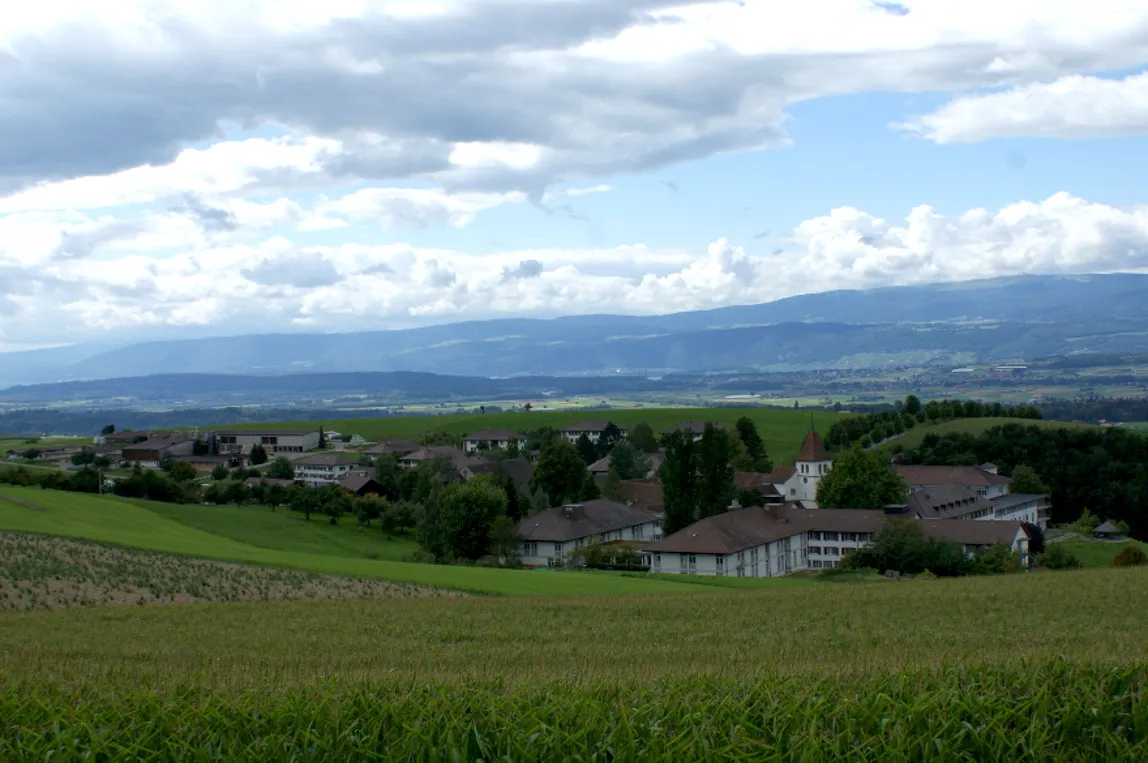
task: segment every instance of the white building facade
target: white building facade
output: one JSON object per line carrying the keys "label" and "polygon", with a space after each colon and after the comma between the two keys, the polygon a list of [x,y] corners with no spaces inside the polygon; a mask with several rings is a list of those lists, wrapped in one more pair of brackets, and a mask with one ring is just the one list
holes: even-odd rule
{"label": "white building facade", "polygon": [[559,566],[580,549],[592,543],[625,543],[636,546],[661,539],[661,515],[635,506],[602,499],[592,501],[553,508],[525,518],[519,524],[519,534],[523,539],[521,563],[530,567],[550,567]]}
{"label": "white building facade", "polygon": [[369,474],[371,470],[359,464],[356,459],[337,453],[318,454],[302,458],[294,462],[295,468],[295,480],[309,487],[320,487],[331,484],[338,484],[341,479],[353,473]]}

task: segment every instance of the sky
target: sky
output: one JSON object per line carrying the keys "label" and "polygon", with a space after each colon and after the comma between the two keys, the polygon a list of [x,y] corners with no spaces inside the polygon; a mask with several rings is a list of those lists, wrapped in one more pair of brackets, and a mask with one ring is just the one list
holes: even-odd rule
{"label": "sky", "polygon": [[1140,0],[903,0],[714,1],[677,4],[652,0],[166,0],[41,0],[7,7],[0,31],[0,351],[82,342],[291,331],[371,330],[486,318],[597,313],[651,314],[764,302],[803,293],[1015,275],[1148,271],[1148,4]]}

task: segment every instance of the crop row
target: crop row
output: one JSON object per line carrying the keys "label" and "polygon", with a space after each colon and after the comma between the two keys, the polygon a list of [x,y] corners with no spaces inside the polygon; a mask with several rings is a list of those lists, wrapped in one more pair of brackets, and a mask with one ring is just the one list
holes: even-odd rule
{"label": "crop row", "polygon": [[167,686],[101,691],[99,687],[48,688],[0,681],[0,760],[99,760],[490,761],[692,761],[977,760],[1086,761],[1148,759],[1148,680],[1144,663],[1108,668],[1055,661],[840,680],[772,677],[740,682],[692,678],[641,684],[601,682],[504,685],[499,683],[415,684],[345,688],[333,677],[322,689],[226,694]]}
{"label": "crop row", "polygon": [[195,559],[44,536],[0,532],[0,612],[110,605],[136,605],[169,603],[307,600],[457,595],[433,589],[401,585],[375,580],[364,580]]}

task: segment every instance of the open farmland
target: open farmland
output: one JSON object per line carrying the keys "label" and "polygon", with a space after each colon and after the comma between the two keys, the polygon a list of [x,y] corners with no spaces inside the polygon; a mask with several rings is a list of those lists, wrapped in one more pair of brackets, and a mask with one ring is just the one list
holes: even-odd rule
{"label": "open farmland", "polygon": [[[561,428],[585,419],[608,419],[620,425],[631,426],[643,421],[649,423],[656,433],[669,429],[684,421],[710,421],[731,426],[743,415],[754,421],[770,456],[775,462],[784,463],[795,457],[811,421],[823,433],[843,414],[824,412],[810,412],[797,409],[691,408],[649,408],[645,409],[614,409],[606,410],[506,412],[486,414],[456,414],[437,416],[407,416],[370,419],[355,419],[257,424],[258,429],[281,430],[324,428],[346,434],[359,434],[370,440],[390,438],[415,438],[430,432],[471,433],[486,429],[530,430],[545,425]],[[222,430],[251,428],[251,425],[218,428]]]}
{"label": "open farmland", "polygon": [[874,760],[1136,760],[1148,753],[1148,569],[1031,574],[991,578],[802,587],[708,593],[528,598],[395,599],[68,611],[0,616],[0,713],[15,731],[0,737],[0,758],[76,759],[82,751],[107,757],[262,760]]}
{"label": "open farmland", "polygon": [[91,606],[133,606],[214,602],[349,599],[400,596],[460,595],[454,592],[388,583],[377,580],[360,580],[197,559],[102,545],[49,536],[0,533],[0,611],[23,611]]}
{"label": "open farmland", "polygon": [[[706,589],[683,582],[576,572],[545,572],[420,564],[258,547],[160,516],[136,503],[114,497],[2,486],[0,490],[0,530],[51,534],[217,560],[239,562],[357,578],[363,578],[489,594],[530,595],[651,592]],[[28,509],[27,502],[39,506],[41,510]]]}

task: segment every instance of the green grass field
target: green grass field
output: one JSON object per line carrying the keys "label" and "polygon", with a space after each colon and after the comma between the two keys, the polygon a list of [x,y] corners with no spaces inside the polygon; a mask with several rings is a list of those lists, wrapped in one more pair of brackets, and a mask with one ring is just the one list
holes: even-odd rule
{"label": "green grass field", "polygon": [[1070,550],[1085,568],[1110,568],[1113,559],[1125,546],[1135,545],[1148,554],[1148,544],[1137,540],[1129,539],[1124,541],[1114,542],[1103,541],[1069,540],[1058,542]]}
{"label": "green grass field", "polygon": [[163,503],[130,499],[123,499],[168,519],[220,536],[263,548],[347,557],[402,561],[419,548],[410,535],[388,538],[376,526],[366,527],[361,531],[356,530],[357,522],[353,517],[343,517],[339,524],[331,525],[325,519],[317,518],[308,521],[301,515],[282,508],[274,511],[264,506],[212,506]]}
{"label": "green grass field", "polygon": [[[418,564],[259,547],[163,516],[140,505],[112,497],[0,486],[0,529],[67,536],[198,557],[429,586],[492,594],[541,595],[601,593],[683,592],[704,590],[702,586],[605,574],[570,572],[540,572]],[[41,512],[2,499],[7,496],[43,507]]]}
{"label": "green grass field", "polygon": [[[284,430],[321,427],[344,434],[359,434],[369,440],[388,438],[415,438],[429,432],[471,433],[486,429],[526,430],[548,425],[560,428],[585,419],[607,419],[628,427],[645,420],[658,433],[685,421],[710,421],[731,426],[743,415],[754,420],[765,443],[769,456],[777,463],[788,463],[796,454],[812,420],[817,429],[824,434],[841,414],[795,410],[771,409],[696,408],[664,409],[638,409],[587,411],[544,411],[495,413],[486,415],[464,414],[357,419],[259,424],[260,428]],[[220,428],[250,428],[246,425]]]}
{"label": "green grass field", "polygon": [[1148,754],[1148,569],[1068,572],[894,583],[799,587],[680,595],[380,600],[81,610],[0,616],[0,713],[11,732],[0,736],[0,759],[54,759],[403,760],[732,760],[1138,760]]}
{"label": "green grass field", "polygon": [[994,427],[1014,423],[1024,426],[1032,425],[1048,429],[1091,427],[1089,425],[1058,421],[1006,418],[957,419],[934,425],[920,425],[900,436],[887,442],[883,448],[899,445],[907,450],[917,448],[926,436],[933,433],[942,436],[948,433],[966,433],[978,435]]}

